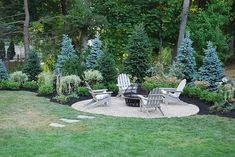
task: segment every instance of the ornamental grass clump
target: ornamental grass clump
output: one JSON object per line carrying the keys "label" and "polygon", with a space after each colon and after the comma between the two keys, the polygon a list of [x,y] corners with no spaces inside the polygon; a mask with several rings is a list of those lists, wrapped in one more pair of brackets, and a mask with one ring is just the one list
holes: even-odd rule
{"label": "ornamental grass clump", "polygon": [[80,77],[75,75],[71,75],[67,76],[61,77],[61,82],[60,84],[62,93],[69,94],[71,94],[73,92],[77,92],[78,89],[80,85],[81,81]]}

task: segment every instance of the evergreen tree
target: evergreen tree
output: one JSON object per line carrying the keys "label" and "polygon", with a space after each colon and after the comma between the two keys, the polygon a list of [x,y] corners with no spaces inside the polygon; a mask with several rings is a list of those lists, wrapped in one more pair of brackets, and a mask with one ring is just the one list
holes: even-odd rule
{"label": "evergreen tree", "polygon": [[207,49],[204,50],[205,56],[203,59],[203,64],[201,68],[199,70],[199,75],[200,80],[208,81],[209,85],[209,89],[212,90],[216,90],[217,88],[216,82],[221,82],[221,81],[224,76],[224,70],[222,66],[221,62],[218,57],[216,50],[216,48],[214,48],[212,42],[208,42]]}
{"label": "evergreen tree", "polygon": [[5,44],[1,39],[0,44],[0,59],[5,59]]}
{"label": "evergreen tree", "polygon": [[56,65],[56,69],[59,68],[57,69],[61,69],[66,61],[67,60],[73,58],[75,55],[75,50],[72,44],[72,40],[67,36],[69,35],[63,35],[63,40],[61,44],[62,48],[61,49],[60,55],[58,57]]}
{"label": "evergreen tree", "polygon": [[0,81],[7,80],[8,78],[8,73],[6,68],[5,65],[1,59],[0,60]]}
{"label": "evergreen tree", "polygon": [[37,77],[42,71],[39,58],[37,54],[34,50],[31,50],[29,54],[28,53],[28,57],[25,64],[23,68],[23,72],[27,74],[29,78],[29,80],[35,80],[36,82],[37,78]]}
{"label": "evergreen tree", "polygon": [[128,43],[128,57],[124,64],[124,71],[129,74],[130,74],[134,77],[137,77],[137,82],[142,82],[144,77],[147,75],[147,72],[150,66],[149,64],[150,60],[150,57],[151,47],[149,39],[144,29],[143,23],[139,25],[135,26],[135,28],[130,37]]}
{"label": "evergreen tree", "polygon": [[112,83],[116,82],[117,76],[117,70],[115,64],[115,62],[112,56],[107,52],[103,53],[102,54],[98,60],[97,65],[97,70],[101,72],[101,75],[102,73],[104,83],[109,84],[107,83]]}
{"label": "evergreen tree", "polygon": [[15,42],[11,41],[9,46],[7,50],[7,58],[11,60],[11,58],[12,60],[15,55],[15,50],[14,43]]}
{"label": "evergreen tree", "polygon": [[101,43],[100,39],[98,32],[95,37],[96,38],[92,40],[92,43],[90,53],[87,57],[86,62],[86,68],[89,69],[94,69],[96,66],[98,60],[102,53],[101,47],[102,45],[102,41]]}
{"label": "evergreen tree", "polygon": [[76,75],[81,77],[83,73],[84,69],[83,64],[82,66],[81,59],[76,55],[74,55],[74,57],[65,61],[64,65],[62,67],[61,72],[62,70],[62,75],[65,76],[72,75]]}
{"label": "evergreen tree", "polygon": [[186,37],[182,40],[181,44],[178,50],[178,54],[176,59],[179,64],[180,62],[183,66],[183,73],[188,82],[192,85],[196,79],[197,77],[196,63],[195,58],[194,56],[195,52],[192,46],[192,40],[190,38],[190,34],[188,33],[186,33]]}

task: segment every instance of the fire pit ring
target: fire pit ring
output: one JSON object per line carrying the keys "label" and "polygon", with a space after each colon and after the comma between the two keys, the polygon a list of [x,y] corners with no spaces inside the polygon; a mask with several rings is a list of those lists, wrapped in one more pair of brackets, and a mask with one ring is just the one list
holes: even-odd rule
{"label": "fire pit ring", "polygon": [[125,90],[125,91],[123,95],[124,95],[125,101],[127,106],[135,107],[139,107],[140,105],[140,100],[138,96],[136,95],[141,95],[146,96],[148,95],[148,91],[145,89],[139,84],[135,84],[130,86]]}

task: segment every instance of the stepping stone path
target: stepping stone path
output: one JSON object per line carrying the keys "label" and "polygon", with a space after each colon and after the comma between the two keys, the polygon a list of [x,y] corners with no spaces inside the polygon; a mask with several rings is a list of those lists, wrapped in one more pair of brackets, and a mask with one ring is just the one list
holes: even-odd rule
{"label": "stepping stone path", "polygon": [[65,125],[57,123],[53,123],[49,124],[49,126],[54,127],[61,128],[65,127]]}
{"label": "stepping stone path", "polygon": [[67,123],[76,123],[80,121],[80,120],[71,119],[61,118],[60,120]]}
{"label": "stepping stone path", "polygon": [[76,117],[79,119],[93,119],[96,118],[92,116],[80,115]]}
{"label": "stepping stone path", "polygon": [[[80,120],[76,120],[79,119],[84,119],[82,120],[87,119],[92,119],[96,118],[92,116],[80,115],[76,117],[78,118],[76,119],[70,119],[62,118],[58,120],[65,122],[66,123],[76,123],[82,121]],[[61,128],[65,127],[65,125],[57,123],[53,123],[49,124],[49,126],[54,127]]]}

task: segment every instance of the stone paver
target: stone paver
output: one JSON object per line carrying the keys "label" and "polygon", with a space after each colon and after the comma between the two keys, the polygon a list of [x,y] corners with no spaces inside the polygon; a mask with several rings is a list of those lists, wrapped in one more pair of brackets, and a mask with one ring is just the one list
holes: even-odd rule
{"label": "stone paver", "polygon": [[80,120],[71,119],[61,118],[60,120],[66,123],[76,123],[80,121]]}
{"label": "stone paver", "polygon": [[80,115],[76,117],[79,119],[93,119],[96,118],[92,116]]}
{"label": "stone paver", "polygon": [[57,123],[50,123],[49,126],[54,127],[61,128],[65,127],[65,125]]}
{"label": "stone paver", "polygon": [[94,106],[88,107],[84,104],[87,104],[90,100],[81,101],[76,103],[72,105],[73,108],[80,111],[91,113],[106,115],[121,117],[129,117],[148,118],[154,118],[173,117],[184,117],[197,114],[199,112],[199,108],[196,106],[192,104],[183,103],[181,104],[171,104],[167,105],[165,104],[161,104],[161,106],[162,110],[165,115],[163,117],[159,110],[153,111],[152,111],[148,114],[147,112],[143,112],[137,107],[130,107],[125,104],[125,100],[121,98],[112,97],[111,101],[112,103],[111,104],[107,106],[103,106],[95,107]]}

